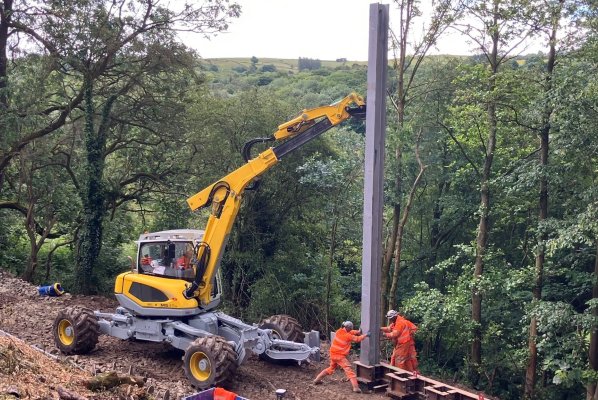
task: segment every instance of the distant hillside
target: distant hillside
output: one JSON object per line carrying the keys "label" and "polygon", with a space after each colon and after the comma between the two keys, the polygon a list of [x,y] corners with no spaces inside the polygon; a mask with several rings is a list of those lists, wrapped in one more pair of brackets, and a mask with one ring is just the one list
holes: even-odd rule
{"label": "distant hillside", "polygon": [[[203,69],[222,72],[231,72],[229,71],[241,72],[254,68],[254,71],[268,72],[268,67],[273,66],[275,71],[286,73],[299,71],[299,59],[263,58],[256,58],[258,62],[252,63],[252,58],[206,58],[202,59],[203,65]],[[367,66],[367,61],[355,61],[340,59],[338,60],[313,60],[320,62],[322,68],[331,69],[343,69],[354,68],[358,66]],[[427,60],[465,59],[470,58],[475,59],[477,56],[449,55],[431,55],[426,57]],[[543,55],[531,54],[518,57],[518,58],[512,61],[520,66],[531,60],[541,59]],[[389,66],[393,65],[393,60],[389,58]]]}
{"label": "distant hillside", "polygon": [[[220,71],[224,72],[232,70],[236,67],[240,67],[248,69],[252,67],[252,58],[211,58],[202,60],[207,65],[207,69],[211,66],[216,66]],[[255,67],[259,71],[262,67],[271,65],[275,67],[278,72],[296,72],[300,69],[298,67],[299,59],[264,58],[258,58]],[[334,69],[334,68],[346,66],[360,65],[364,66],[367,65],[367,61],[344,61],[320,60],[322,67]]]}

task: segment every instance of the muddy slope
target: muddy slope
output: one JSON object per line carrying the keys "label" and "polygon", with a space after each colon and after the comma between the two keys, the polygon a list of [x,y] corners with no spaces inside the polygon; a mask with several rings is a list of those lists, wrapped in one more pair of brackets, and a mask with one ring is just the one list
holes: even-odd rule
{"label": "muddy slope", "polygon": [[[102,335],[95,349],[90,354],[65,358],[54,347],[51,329],[54,318],[59,311],[69,306],[80,305],[94,310],[113,311],[117,305],[114,300],[98,296],[74,296],[67,293],[60,297],[39,297],[36,287],[11,276],[0,269],[0,329],[22,340],[30,346],[35,346],[59,357],[59,362],[50,357],[42,358],[44,364],[58,363],[57,366],[45,365],[43,369],[37,369],[35,374],[43,375],[43,371],[65,365],[90,376],[95,372],[115,371],[139,375],[147,377],[144,393],[134,388],[124,387],[109,393],[91,394],[83,390],[80,394],[89,399],[134,399],[149,398],[162,399],[168,390],[170,399],[177,399],[198,392],[188,384],[183,371],[181,358],[183,353],[164,344],[133,341],[124,341]],[[323,361],[309,365],[273,365],[253,356],[239,369],[227,388],[250,400],[275,399],[275,389],[287,389],[286,399],[341,399],[386,398],[381,394],[360,395],[352,393],[350,383],[345,381],[343,373],[339,370],[331,377],[327,377],[323,385],[314,386],[310,383],[320,370],[327,366],[328,360],[323,350]],[[20,393],[22,399],[58,399],[56,385],[45,378],[46,382],[36,380],[34,389]],[[7,388],[14,387],[15,375],[0,372],[0,399],[13,399],[6,394]],[[80,373],[68,372],[74,376]],[[73,385],[69,390],[77,390]]]}

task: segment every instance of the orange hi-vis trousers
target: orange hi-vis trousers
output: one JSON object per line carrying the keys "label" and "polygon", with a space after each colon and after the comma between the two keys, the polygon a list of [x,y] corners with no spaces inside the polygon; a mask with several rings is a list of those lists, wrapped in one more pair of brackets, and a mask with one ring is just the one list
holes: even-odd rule
{"label": "orange hi-vis trousers", "polygon": [[330,366],[324,370],[329,375],[333,374],[337,368],[341,368],[344,370],[345,374],[350,381],[356,378],[356,373],[352,370],[351,365],[347,358],[343,356],[335,356],[331,355],[330,360]]}
{"label": "orange hi-vis trousers", "polygon": [[396,344],[393,350],[391,357],[390,364],[399,368],[409,371],[417,371],[418,364],[417,361],[417,354],[415,349],[415,345],[413,340],[409,340],[408,342],[401,344]]}

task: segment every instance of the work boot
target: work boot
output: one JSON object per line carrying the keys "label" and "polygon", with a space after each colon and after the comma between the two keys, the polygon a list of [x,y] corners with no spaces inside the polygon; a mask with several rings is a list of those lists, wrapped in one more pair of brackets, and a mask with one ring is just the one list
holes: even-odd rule
{"label": "work boot", "polygon": [[360,389],[356,378],[352,378],[350,379],[352,386],[352,388],[353,392],[358,393],[362,393],[361,389]]}
{"label": "work boot", "polygon": [[323,377],[327,375],[327,374],[326,370],[322,370],[314,380],[313,383],[315,385],[321,384],[322,382]]}

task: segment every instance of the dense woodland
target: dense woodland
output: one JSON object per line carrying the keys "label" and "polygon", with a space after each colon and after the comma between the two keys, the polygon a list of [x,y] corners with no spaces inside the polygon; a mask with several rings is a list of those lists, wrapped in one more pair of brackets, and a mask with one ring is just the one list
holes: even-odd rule
{"label": "dense woodland", "polygon": [[[503,0],[439,1],[425,32],[419,32],[417,1],[395,0],[392,5],[400,19],[392,21],[386,149],[383,282],[383,309],[396,306],[418,325],[417,343],[421,372],[476,388],[504,399],[598,399],[598,34],[595,2],[568,0]],[[141,232],[178,228],[203,228],[208,212],[190,214],[185,199],[244,163],[239,151],[248,139],[267,136],[300,110],[330,103],[354,91],[365,95],[367,66],[363,62],[271,59],[202,60],[177,38],[177,30],[192,30],[209,35],[227,28],[242,11],[237,5],[219,0],[168,11],[157,1],[114,0],[52,1],[0,0],[0,267],[36,284],[59,282],[71,292],[111,294],[114,276],[130,266],[126,256],[135,256],[135,240]],[[364,132],[363,122],[348,122],[307,145],[263,176],[259,190],[247,192],[221,265],[225,286],[225,311],[249,321],[280,312],[298,317],[304,327],[327,332],[345,319],[359,321]],[[428,56],[437,39],[450,31],[458,31],[473,44],[475,57]],[[539,53],[525,53],[528,39],[544,47]]]}

